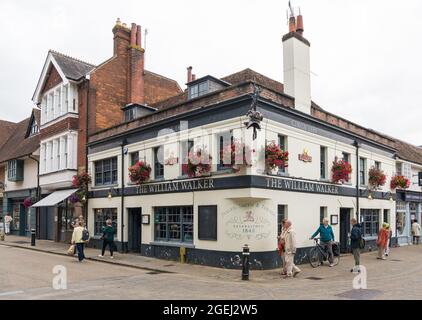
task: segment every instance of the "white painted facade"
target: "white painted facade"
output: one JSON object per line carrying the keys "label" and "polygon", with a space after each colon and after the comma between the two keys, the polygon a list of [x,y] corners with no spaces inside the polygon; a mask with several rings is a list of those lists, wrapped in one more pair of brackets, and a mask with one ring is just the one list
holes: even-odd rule
{"label": "white painted facade", "polygon": [[[264,252],[277,250],[277,209],[279,205],[286,205],[287,217],[292,221],[297,233],[298,247],[309,247],[314,243],[308,239],[320,224],[320,207],[326,207],[328,217],[339,214],[340,208],[351,208],[351,217],[356,216],[356,198],[352,197],[250,188],[251,189],[237,189],[172,193],[153,195],[126,196],[124,200],[125,205],[124,212],[124,241],[128,240],[128,208],[142,208],[142,214],[150,215],[151,224],[142,226],[142,244],[158,244],[154,237],[154,206],[193,206],[194,214],[194,240],[191,246],[197,249],[229,251],[240,251],[242,246],[246,243],[250,244],[251,250]],[[353,170],[350,183],[343,185],[352,189],[356,187],[356,148],[350,145],[282,124],[267,120],[254,143],[254,148],[257,152],[252,167],[243,168],[239,173],[216,173],[216,164],[213,163],[212,178],[248,175],[259,175],[271,178],[265,167],[264,150],[265,144],[273,141],[277,143],[279,134],[285,136],[289,153],[289,165],[283,177],[308,180],[318,183],[329,183],[328,179],[320,179],[320,146],[327,147],[327,169],[328,175],[335,157],[341,158],[343,152],[349,153]],[[179,154],[180,145],[178,141],[193,139],[196,144],[212,151],[213,160],[218,158],[216,134],[232,130],[234,138],[251,143],[251,132],[240,126],[245,119],[235,118],[201,127],[200,129],[185,130],[179,133],[170,133],[153,139],[127,145],[127,153],[124,157],[124,172],[120,172],[122,157],[120,147],[88,155],[89,171],[93,178],[92,190],[109,190],[110,186],[95,187],[95,161],[117,156],[118,182],[113,188],[121,188],[121,176],[123,173],[126,186],[131,186],[128,177],[128,170],[131,152],[140,151],[139,157],[153,167],[153,148],[164,144],[164,158]],[[218,205],[218,241],[198,240],[198,205]],[[264,221],[262,238],[252,240],[240,232],[235,236],[230,231],[232,227],[230,221],[244,213],[248,208],[252,208],[256,218]],[[117,241],[121,240],[121,199],[117,195],[110,198],[91,198],[88,203],[89,222],[95,221],[94,210],[102,208],[117,208]],[[395,215],[395,201],[371,199],[360,197],[360,209],[378,209],[380,225],[384,217],[384,210],[388,210],[388,220],[394,229]],[[395,159],[382,153],[360,149],[359,155],[367,160],[366,171],[377,161],[388,177],[392,176],[395,170]],[[180,165],[164,165],[164,181],[182,178]],[[314,159],[309,163],[301,162],[297,156],[305,151]],[[339,236],[339,225],[333,225],[337,241]],[[380,191],[389,193],[388,182]],[[189,246],[189,244],[181,244],[167,243],[167,245],[180,245]],[[89,227],[93,234],[94,227],[92,222]],[[361,186],[363,193],[366,186]],[[375,239],[368,236],[369,241]],[[158,182],[152,180],[148,183]]]}
{"label": "white painted facade", "polygon": [[[24,179],[21,181],[16,181],[16,182],[8,180],[8,168],[7,163],[4,167],[5,173],[5,192],[16,191],[20,190],[33,189],[37,188],[38,170],[38,164],[35,160],[28,158],[24,158]],[[39,158],[39,150],[37,150],[31,155],[35,158]]]}

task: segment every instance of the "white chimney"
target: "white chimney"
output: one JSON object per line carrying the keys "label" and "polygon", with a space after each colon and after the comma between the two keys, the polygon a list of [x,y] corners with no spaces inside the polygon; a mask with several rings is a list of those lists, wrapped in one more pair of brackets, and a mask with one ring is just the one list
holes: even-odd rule
{"label": "white chimney", "polygon": [[300,14],[297,18],[297,26],[295,16],[290,16],[289,27],[289,33],[283,36],[283,50],[284,72],[284,93],[295,98],[295,109],[308,114],[311,114],[311,90],[310,67],[310,43],[302,36],[303,32],[303,18]]}

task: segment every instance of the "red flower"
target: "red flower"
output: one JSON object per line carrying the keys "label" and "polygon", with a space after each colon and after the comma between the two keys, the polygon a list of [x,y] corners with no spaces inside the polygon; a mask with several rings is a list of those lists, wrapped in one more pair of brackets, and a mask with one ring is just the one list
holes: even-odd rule
{"label": "red flower", "polygon": [[397,175],[391,178],[390,187],[393,190],[397,188],[400,189],[406,189],[410,187],[410,180],[405,177],[401,175]]}
{"label": "red flower", "polygon": [[139,161],[132,166],[128,168],[129,172],[129,177],[132,183],[140,184],[145,182],[149,180],[150,179],[151,167],[143,161]]}
{"label": "red flower", "polygon": [[386,182],[386,176],[382,170],[375,168],[377,167],[372,167],[369,171],[369,178],[368,180],[371,187],[375,189],[381,186],[384,186]]}
{"label": "red flower", "polygon": [[278,167],[287,167],[288,165],[288,158],[289,154],[288,151],[283,151],[279,146],[274,143],[270,143],[265,149],[266,162],[268,166],[270,169],[274,169]]}
{"label": "red flower", "polygon": [[333,163],[332,170],[331,168],[332,178],[332,182],[337,183],[344,183],[349,181],[350,179],[350,174],[352,173],[352,169],[351,164],[343,160],[338,160],[336,159]]}

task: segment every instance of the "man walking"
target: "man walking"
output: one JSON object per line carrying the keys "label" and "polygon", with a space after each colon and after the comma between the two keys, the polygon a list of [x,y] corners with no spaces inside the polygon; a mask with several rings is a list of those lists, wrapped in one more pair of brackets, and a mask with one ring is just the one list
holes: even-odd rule
{"label": "man walking", "polygon": [[333,261],[334,260],[333,255],[332,244],[334,240],[335,242],[334,234],[332,228],[328,223],[329,222],[327,218],[323,218],[323,222],[317,230],[311,237],[310,239],[313,240],[319,233],[320,235],[321,244],[328,253],[328,258],[330,265],[328,266],[332,267],[334,266]]}
{"label": "man walking", "polygon": [[10,214],[11,213],[6,213],[6,215],[4,219],[5,225],[5,235],[10,234],[10,225],[13,219]]}
{"label": "man walking", "polygon": [[415,219],[412,225],[412,229],[413,243],[414,244],[416,245],[419,244],[420,235],[421,229],[421,227],[417,220]]}
{"label": "man walking", "polygon": [[285,243],[286,225],[287,219],[283,219],[281,223],[281,227],[282,227],[280,234],[278,237],[278,249],[281,260],[281,275],[284,276],[286,275],[286,271],[285,252]]}
{"label": "man walking", "polygon": [[285,258],[286,270],[286,274],[284,278],[289,278],[296,277],[297,274],[302,271],[294,264],[294,259],[296,251],[296,236],[294,230],[293,230],[291,221],[287,220],[285,223],[285,227],[286,229],[284,237],[285,241]]}
{"label": "man walking", "polygon": [[356,218],[351,218],[351,223],[352,227],[350,235],[351,243],[351,247],[354,259],[355,264],[353,268],[352,267],[351,272],[360,272],[360,248],[362,237],[361,227],[357,222]]}

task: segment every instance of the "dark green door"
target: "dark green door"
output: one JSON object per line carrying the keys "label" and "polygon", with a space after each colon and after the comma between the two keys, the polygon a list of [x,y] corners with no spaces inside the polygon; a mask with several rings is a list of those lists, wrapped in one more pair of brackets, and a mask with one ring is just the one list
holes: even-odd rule
{"label": "dark green door", "polygon": [[19,235],[22,236],[26,236],[26,216],[27,210],[23,204],[20,204],[19,213],[20,211],[19,224]]}

